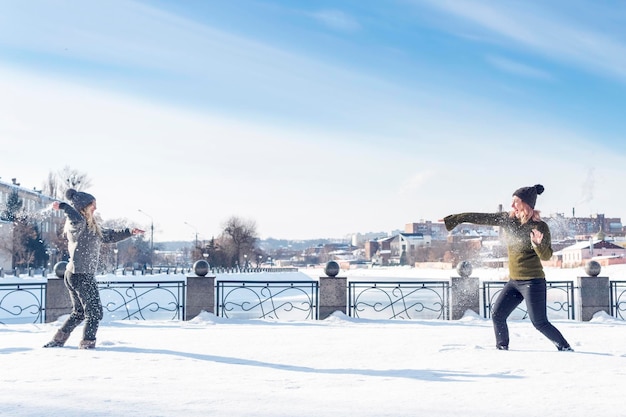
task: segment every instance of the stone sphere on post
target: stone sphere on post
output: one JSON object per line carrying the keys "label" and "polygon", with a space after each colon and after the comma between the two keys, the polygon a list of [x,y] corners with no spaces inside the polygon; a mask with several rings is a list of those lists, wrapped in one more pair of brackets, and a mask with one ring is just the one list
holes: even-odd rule
{"label": "stone sphere on post", "polygon": [[585,272],[590,276],[596,277],[600,274],[601,270],[601,265],[596,261],[590,260],[585,266]]}
{"label": "stone sphere on post", "polygon": [[326,265],[324,269],[325,274],[330,277],[336,277],[338,274],[340,270],[339,264],[337,262],[333,261],[329,261]]}
{"label": "stone sphere on post", "polygon": [[53,268],[54,273],[56,277],[61,279],[65,277],[64,276],[68,262],[64,261],[60,261],[55,264]]}
{"label": "stone sphere on post", "polygon": [[457,266],[457,272],[461,277],[466,278],[470,276],[472,274],[473,268],[470,262],[468,261],[461,261]]}
{"label": "stone sphere on post", "polygon": [[202,276],[202,277],[207,275],[209,271],[209,263],[205,260],[197,260],[193,265],[193,269],[194,273],[198,276]]}

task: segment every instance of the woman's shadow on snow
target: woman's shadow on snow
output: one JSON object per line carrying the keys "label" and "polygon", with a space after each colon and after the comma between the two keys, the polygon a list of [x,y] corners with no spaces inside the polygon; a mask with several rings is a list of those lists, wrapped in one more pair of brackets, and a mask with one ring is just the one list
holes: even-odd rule
{"label": "woman's shadow on snow", "polygon": [[523,377],[515,375],[493,373],[489,374],[478,374],[472,373],[429,370],[403,369],[375,370],[346,368],[328,369],[266,362],[240,358],[175,351],[164,349],[145,349],[133,347],[123,347],[113,346],[111,347],[101,347],[100,350],[134,353],[165,355],[203,361],[233,365],[266,368],[291,372],[299,372],[338,375],[352,375],[391,378],[402,378],[432,381],[463,381],[470,382],[477,378],[523,379]]}

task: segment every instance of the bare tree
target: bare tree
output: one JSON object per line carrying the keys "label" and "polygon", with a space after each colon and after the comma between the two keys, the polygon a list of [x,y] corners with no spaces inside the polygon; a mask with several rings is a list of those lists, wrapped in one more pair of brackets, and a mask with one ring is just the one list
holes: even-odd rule
{"label": "bare tree", "polygon": [[224,223],[223,235],[226,239],[228,244],[227,245],[231,250],[231,266],[243,266],[243,259],[244,255],[253,254],[256,242],[258,238],[256,228],[256,223],[252,220],[245,220],[235,216],[233,216]]}
{"label": "bare tree", "polygon": [[47,195],[55,199],[59,199],[59,187],[58,183],[57,174],[49,171],[47,180],[44,183],[42,189],[43,194]]}
{"label": "bare tree", "polygon": [[[141,266],[148,263],[150,259],[150,248],[148,244],[144,239],[142,235],[115,243],[109,243],[101,245],[100,258],[100,267],[104,270],[112,270],[120,266],[126,267],[131,266]],[[135,223],[125,218],[108,219],[103,222],[98,213],[97,218],[103,227],[113,229],[131,229],[137,226]]]}
{"label": "bare tree", "polygon": [[27,221],[29,220],[25,217],[14,220],[13,241],[12,245],[13,249],[13,267],[20,266],[26,268],[33,265],[35,259],[35,252],[33,249],[32,245],[29,245],[30,242],[37,239],[37,233],[33,226]]}
{"label": "bare tree", "polygon": [[79,191],[83,191],[87,189],[91,186],[91,179],[88,178],[87,174],[71,168],[69,166],[65,166],[64,168],[56,172],[50,172],[42,188],[43,193],[55,199],[63,199],[68,188],[73,188]]}
{"label": "bare tree", "polygon": [[91,185],[91,180],[87,176],[87,174],[71,168],[69,166],[65,166],[59,173],[59,177],[63,182],[63,194],[68,188],[72,188],[81,191],[88,189]]}

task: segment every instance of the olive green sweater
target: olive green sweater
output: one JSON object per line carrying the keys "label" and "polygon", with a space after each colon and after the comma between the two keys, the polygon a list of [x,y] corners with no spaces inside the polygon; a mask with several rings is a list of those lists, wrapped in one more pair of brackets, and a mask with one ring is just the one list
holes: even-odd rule
{"label": "olive green sweater", "polygon": [[[470,223],[484,225],[500,226],[504,232],[505,241],[507,246],[509,262],[509,275],[511,280],[520,280],[546,277],[540,260],[549,260],[552,255],[551,238],[549,228],[545,222],[532,220],[522,225],[516,217],[511,218],[507,212],[497,213],[465,213],[450,215],[443,219],[448,232],[461,223]],[[533,228],[544,234],[540,245],[535,245],[531,242],[530,235]]]}

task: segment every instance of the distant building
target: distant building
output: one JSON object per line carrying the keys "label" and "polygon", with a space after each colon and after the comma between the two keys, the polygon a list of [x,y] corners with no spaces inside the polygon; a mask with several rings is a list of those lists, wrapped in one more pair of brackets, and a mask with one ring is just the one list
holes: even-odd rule
{"label": "distant building", "polygon": [[431,240],[444,241],[447,239],[448,233],[443,223],[434,223],[431,221],[421,221],[421,222],[405,224],[404,233],[411,234],[421,234],[425,236],[430,236]]}
{"label": "distant building", "polygon": [[418,248],[427,247],[432,244],[432,236],[419,233],[400,233],[393,236],[369,241],[365,243],[365,259],[379,265],[390,265],[413,264],[416,252]]}
{"label": "distant building", "polygon": [[608,218],[603,214],[595,214],[588,217],[566,217],[561,213],[557,213],[549,216],[544,219],[551,229],[552,240],[561,240],[573,238],[577,240],[585,240],[601,232],[606,236],[613,237],[622,237],[626,235],[624,226],[622,225],[621,218]]}
{"label": "distant building", "polygon": [[603,240],[595,239],[591,239],[587,241],[580,241],[553,254],[554,263],[565,268],[571,268],[583,266],[590,260],[594,260],[605,266],[613,264],[619,264],[626,263],[626,248]]}
{"label": "distant building", "polygon": [[391,257],[391,242],[397,238],[397,234],[396,236],[388,237],[377,239],[367,241],[365,245],[365,259],[372,262],[373,264],[382,265],[389,265]]}
{"label": "distant building", "polygon": [[421,233],[401,233],[396,237],[398,238],[391,241],[391,257],[390,262],[402,265],[413,265],[415,261],[417,249],[420,248],[430,246],[432,242],[432,236],[425,236]]}
{"label": "distant building", "polygon": [[[35,221],[40,232],[42,239],[47,242],[55,241],[59,231],[63,224],[63,212],[52,210],[44,214],[42,211],[50,206],[55,199],[44,194],[39,190],[34,189],[32,190],[22,188],[14,177],[10,184],[0,180],[0,211],[4,211],[7,203],[11,194],[16,192],[22,203],[22,209],[28,213],[32,213],[32,220]],[[7,270],[12,268],[12,237],[13,225],[9,222],[0,222],[0,267]]]}

